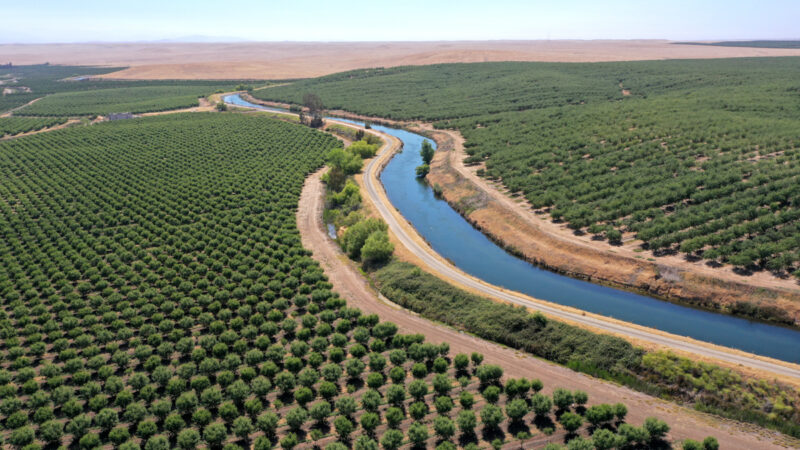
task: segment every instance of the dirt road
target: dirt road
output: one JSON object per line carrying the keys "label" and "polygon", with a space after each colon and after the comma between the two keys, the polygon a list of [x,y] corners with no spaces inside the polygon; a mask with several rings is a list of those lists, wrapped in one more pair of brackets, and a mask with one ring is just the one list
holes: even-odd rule
{"label": "dirt road", "polygon": [[442,185],[445,199],[452,205],[467,203],[472,206],[466,218],[485,233],[502,242],[513,243],[514,248],[528,260],[556,271],[630,289],[644,290],[653,294],[706,306],[717,304],[725,306],[745,301],[763,306],[777,307],[796,320],[800,315],[800,285],[792,278],[782,279],[767,271],[759,272],[745,276],[734,271],[732,265],[711,268],[703,261],[689,261],[681,255],[655,257],[652,253],[642,251],[637,240],[631,237],[622,246],[612,246],[607,242],[594,239],[590,233],[578,237],[565,223],[554,223],[547,214],[537,214],[523,196],[512,197],[499,182],[490,182],[476,174],[480,166],[466,166],[463,161],[466,156],[463,137],[455,130],[433,130],[427,123],[423,129],[434,134],[441,147],[449,151],[438,152],[432,163],[428,181]]}
{"label": "dirt road", "polygon": [[357,307],[365,312],[379,314],[380,319],[395,322],[404,333],[423,333],[430,342],[448,342],[453,353],[469,353],[475,351],[485,354],[486,362],[502,366],[507,376],[541,378],[545,383],[545,391],[550,392],[557,387],[585,390],[589,395],[591,404],[624,402],[629,408],[629,423],[641,424],[647,416],[656,416],[667,421],[672,428],[671,435],[673,439],[701,439],[708,435],[715,435],[724,449],[763,449],[780,448],[799,444],[782,435],[754,426],[726,420],[698,412],[610,383],[602,381],[508,348],[497,345],[430,321],[389,302],[372,289],[355,266],[340,250],[337,244],[329,238],[322,222],[324,188],[319,171],[308,178],[302,192],[297,215],[297,221],[305,248],[312,250],[314,258],[320,262],[336,291],[345,298],[350,306]]}
{"label": "dirt road", "polygon": [[[394,137],[384,134],[379,134],[385,143],[376,157],[371,160],[364,171],[363,182],[370,201],[389,226],[390,231],[399,242],[425,266],[424,268],[456,286],[503,301],[536,309],[550,316],[576,324],[580,324],[599,330],[645,342],[653,343],[663,347],[676,349],[698,355],[773,373],[785,377],[800,379],[800,366],[705,343],[593,314],[536,299],[513,291],[506,290],[484,282],[462,272],[435,252],[416,232],[390,203],[378,179],[381,168],[389,161],[395,150],[400,148],[400,142]],[[301,200],[300,211],[307,207]],[[353,125],[342,123],[342,125],[353,127]],[[312,249],[316,247],[305,246]]]}
{"label": "dirt road", "polygon": [[390,203],[378,179],[378,175],[382,166],[391,156],[391,151],[384,150],[368,164],[364,174],[364,184],[369,198],[400,242],[426,265],[427,269],[449,282],[500,300],[539,310],[551,316],[631,338],[685,351],[786,376],[800,378],[800,366],[773,361],[741,352],[731,351],[665,333],[652,331],[646,328],[550,303],[491,285],[464,273],[445,260],[423,241]]}

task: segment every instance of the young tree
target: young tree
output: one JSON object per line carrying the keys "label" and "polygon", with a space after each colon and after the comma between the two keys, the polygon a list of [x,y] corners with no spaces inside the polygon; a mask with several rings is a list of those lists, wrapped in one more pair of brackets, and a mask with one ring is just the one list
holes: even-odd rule
{"label": "young tree", "polygon": [[386,398],[389,403],[396,406],[400,406],[406,398],[406,394],[405,390],[402,385],[395,384],[388,387],[386,393]]}
{"label": "young tree", "polygon": [[509,418],[513,421],[517,422],[521,420],[527,414],[529,410],[527,402],[522,399],[518,398],[513,400],[506,405],[506,413]]}
{"label": "young tree", "polygon": [[108,408],[106,408],[99,411],[95,417],[95,423],[101,427],[106,433],[113,428],[118,424],[118,416],[116,411]]}
{"label": "young tree", "polygon": [[487,386],[482,393],[482,395],[486,401],[493,404],[497,402],[499,398],[501,391],[499,387],[495,386]]}
{"label": "young tree", "polygon": [[576,414],[569,412],[564,412],[559,418],[559,422],[564,428],[568,433],[573,433],[582,426],[583,421],[582,417]]}
{"label": "young tree", "polygon": [[553,393],[553,402],[559,410],[564,411],[569,409],[573,403],[573,397],[572,393],[568,390],[561,388],[556,388]]}
{"label": "young tree", "polygon": [[122,426],[115,428],[108,433],[109,440],[117,446],[118,446],[127,441],[130,437],[130,433],[127,427]]}
{"label": "young tree", "polygon": [[463,410],[458,413],[457,420],[458,427],[462,434],[469,436],[471,436],[474,434],[474,430],[477,425],[477,421],[474,412],[467,410]]}
{"label": "young tree", "polygon": [[209,443],[212,447],[217,447],[221,445],[227,438],[227,432],[224,424],[217,422],[208,425],[204,428],[203,435],[204,440]]}
{"label": "young tree", "polygon": [[416,379],[412,381],[408,386],[408,392],[414,399],[418,401],[422,401],[428,392],[428,387],[427,383],[423,380]]}
{"label": "young tree", "polygon": [[606,429],[598,428],[592,435],[592,440],[596,450],[609,450],[617,447],[621,445],[623,441],[623,438]]}
{"label": "young tree", "polygon": [[99,446],[101,442],[99,435],[95,433],[87,433],[80,438],[79,443],[80,448],[85,449],[92,449]]}
{"label": "young tree", "polygon": [[666,435],[669,431],[669,426],[664,422],[654,417],[648,417],[645,421],[643,427],[648,433],[650,437],[650,443],[655,444],[662,440]]}
{"label": "young tree", "polygon": [[377,442],[373,439],[367,436],[360,436],[356,441],[354,445],[354,450],[378,450],[379,447]]}
{"label": "young tree", "polygon": [[422,401],[418,401],[410,405],[409,412],[410,416],[416,420],[421,420],[427,415],[428,411],[428,407],[426,403]]}
{"label": "young tree", "polygon": [[351,420],[344,416],[339,416],[334,419],[334,426],[339,437],[343,441],[349,441],[349,438],[355,427]]}
{"label": "young tree", "polygon": [[455,433],[455,426],[453,422],[450,418],[443,416],[439,416],[434,419],[434,430],[437,436],[444,440],[450,439]]}
{"label": "young tree", "polygon": [[33,442],[35,435],[34,429],[28,426],[24,426],[14,430],[10,435],[7,441],[19,449]]}
{"label": "young tree", "polygon": [[380,424],[380,417],[376,413],[372,412],[367,412],[362,414],[360,418],[360,423],[362,427],[368,435],[373,436],[374,431]]}
{"label": "young tree", "polygon": [[279,417],[273,411],[267,411],[258,416],[256,423],[257,428],[263,432],[270,437],[274,437],[279,421]]}
{"label": "young tree", "polygon": [[170,450],[170,445],[169,441],[166,436],[160,435],[155,435],[148,439],[145,445],[144,450]]}
{"label": "young tree", "polygon": [[717,450],[719,449],[719,445],[718,441],[715,437],[711,436],[707,436],[703,441],[702,444],[703,450]]}
{"label": "young tree", "polygon": [[253,425],[250,417],[242,416],[237,418],[233,421],[232,428],[233,433],[242,440],[249,441],[249,436],[253,431]]}
{"label": "young tree", "polygon": [[343,396],[336,400],[335,405],[340,414],[349,417],[356,411],[357,407],[357,403],[352,397],[348,396]]}
{"label": "young tree", "polygon": [[178,435],[176,441],[179,448],[187,450],[196,448],[196,447],[200,440],[200,434],[195,430],[190,428],[182,430]]}
{"label": "young tree", "polygon": [[362,261],[366,264],[377,264],[385,262],[390,258],[394,250],[394,246],[389,240],[388,234],[384,231],[375,231],[369,235],[361,249],[361,255]]}
{"label": "young tree", "polygon": [[184,421],[179,414],[170,414],[164,421],[164,429],[168,431],[172,437],[177,436],[180,431],[184,429],[186,425]]}
{"label": "young tree", "polygon": [[38,433],[40,438],[45,442],[49,444],[54,444],[59,443],[63,435],[64,424],[55,420],[50,420],[40,425]]}
{"label": "young tree", "polygon": [[492,429],[496,429],[502,421],[504,417],[503,411],[497,405],[488,404],[481,410],[481,419],[483,423],[487,428]]}
{"label": "young tree", "polygon": [[400,425],[404,419],[405,415],[401,409],[397,407],[391,407],[386,410],[385,415],[386,420],[389,427],[394,428]]}
{"label": "young tree", "polygon": [[550,397],[537,393],[531,397],[531,404],[532,408],[536,415],[541,417],[547,415],[550,411],[552,407],[552,403]]}
{"label": "young tree", "polygon": [[385,432],[382,437],[380,442],[384,449],[389,450],[395,450],[401,446],[404,438],[402,431],[394,429],[390,429]]}
{"label": "young tree", "polygon": [[408,435],[409,439],[414,447],[421,448],[423,447],[429,436],[428,429],[426,425],[416,422],[409,427],[408,431]]}
{"label": "young tree", "polygon": [[286,415],[285,418],[287,423],[292,430],[295,431],[299,430],[307,420],[307,413],[305,409],[298,407],[291,409]]}
{"label": "young tree", "polygon": [[330,403],[326,401],[322,400],[314,404],[310,407],[309,412],[310,416],[319,424],[323,424],[331,414],[332,410]]}
{"label": "young tree", "polygon": [[424,165],[430,165],[431,162],[434,156],[434,148],[428,140],[424,140],[421,147],[420,154],[422,158]]}
{"label": "young tree", "polygon": [[366,411],[373,412],[377,411],[382,399],[380,392],[374,389],[370,389],[362,395],[361,402],[362,406]]}
{"label": "young tree", "polygon": [[615,416],[617,422],[622,422],[624,421],[628,411],[626,405],[622,403],[616,403],[613,407],[614,416]]}
{"label": "young tree", "polygon": [[587,409],[585,413],[585,417],[588,422],[592,424],[593,427],[598,427],[603,424],[611,421],[614,417],[614,410],[609,404],[598,404],[600,405],[595,405]]}

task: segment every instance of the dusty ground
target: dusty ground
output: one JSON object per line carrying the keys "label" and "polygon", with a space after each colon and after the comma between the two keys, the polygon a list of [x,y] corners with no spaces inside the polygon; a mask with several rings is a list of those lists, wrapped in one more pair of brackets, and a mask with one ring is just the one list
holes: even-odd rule
{"label": "dusty ground", "polygon": [[384,42],[338,43],[285,42],[265,43],[208,43],[54,44],[16,44],[0,45],[0,61],[21,64],[38,63],[125,66],[132,68],[109,75],[115,78],[163,79],[171,78],[192,79],[224,79],[241,78],[278,79],[312,77],[364,67],[415,65],[455,62],[521,61],[582,62],[688,58],[711,58],[757,56],[800,56],[800,49],[770,49],[677,45],[664,40],[585,41],[575,40],[530,41]]}
{"label": "dusty ground", "polygon": [[16,139],[22,137],[51,131],[64,128],[78,124],[81,121],[78,119],[69,119],[68,121],[62,124],[37,130],[21,133],[14,135],[8,135],[0,137],[0,141],[5,140]]}
{"label": "dusty ground", "polygon": [[486,355],[486,362],[502,365],[508,377],[535,377],[545,380],[547,393],[556,387],[585,390],[593,403],[608,403],[625,402],[629,408],[629,422],[640,425],[646,417],[657,416],[668,422],[672,428],[671,435],[673,439],[701,439],[707,435],[715,435],[724,449],[776,448],[798,445],[795,441],[776,433],[758,427],[721,419],[672,404],[620,386],[589,377],[571,370],[477,338],[422,318],[389,302],[373,289],[355,266],[329,238],[321,220],[323,204],[324,187],[320,179],[322,172],[318,172],[307,179],[301,197],[297,215],[297,220],[304,247],[312,249],[314,258],[319,261],[336,289],[351,305],[369,313],[378,314],[382,319],[396,323],[403,332],[423,333],[430,342],[448,342],[453,353],[478,351]]}
{"label": "dusty ground", "polygon": [[448,151],[438,152],[431,167],[430,182],[441,184],[448,202],[468,212],[466,218],[484,232],[503,242],[513,242],[516,250],[530,260],[558,271],[600,282],[638,289],[703,306],[728,305],[741,301],[777,306],[785,311],[796,321],[800,321],[800,286],[793,278],[781,279],[768,272],[757,273],[747,276],[736,273],[728,266],[712,268],[701,262],[691,262],[680,256],[667,256],[654,258],[648,253],[635,251],[638,246],[631,242],[621,246],[613,246],[604,241],[593,240],[589,235],[577,236],[563,224],[554,223],[547,216],[534,213],[529,204],[521,199],[509,197],[505,189],[476,175],[477,167],[467,167],[462,163],[465,156],[462,138],[456,131],[435,132],[438,143]]}

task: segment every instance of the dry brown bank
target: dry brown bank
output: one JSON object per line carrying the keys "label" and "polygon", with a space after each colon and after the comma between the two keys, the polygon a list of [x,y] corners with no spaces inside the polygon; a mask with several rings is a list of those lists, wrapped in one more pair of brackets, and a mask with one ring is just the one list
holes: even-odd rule
{"label": "dry brown bank", "polygon": [[422,318],[389,302],[372,289],[356,267],[327,235],[321,219],[323,204],[324,188],[318,172],[307,179],[301,197],[297,215],[303,246],[312,250],[314,258],[320,262],[336,291],[349,300],[348,304],[369,313],[378,314],[382,320],[394,321],[404,332],[423,333],[429,342],[448,342],[453,353],[478,351],[485,354],[487,362],[501,365],[509,377],[537,377],[546,381],[546,391],[561,387],[586,391],[593,402],[617,403],[622,402],[628,404],[630,423],[641,423],[646,417],[655,415],[667,421],[672,428],[671,435],[673,439],[701,439],[706,435],[715,435],[723,448],[737,449],[774,448],[796,445],[795,441],[778,433],[701,413],[607,382],[594,378],[502,346],[488,342]]}
{"label": "dry brown bank", "polygon": [[436,154],[428,176],[429,182],[442,186],[445,199],[477,228],[530,261],[558,272],[597,282],[650,293],[662,297],[712,309],[727,309],[737,302],[749,302],[761,306],[774,306],[784,311],[797,323],[800,319],[800,287],[794,279],[780,279],[767,272],[757,273],[749,276],[737,274],[728,266],[712,268],[701,262],[690,262],[679,256],[648,258],[649,254],[637,253],[633,244],[622,247],[615,247],[603,241],[592,240],[590,236],[577,236],[564,225],[553,223],[547,216],[535,214],[526,202],[509,197],[501,186],[489,182],[476,174],[477,167],[468,167],[463,164],[464,156],[463,138],[455,131],[434,131],[433,136],[443,151]]}
{"label": "dry brown bank", "polygon": [[[636,252],[633,243],[620,248],[603,241],[592,240],[590,236],[577,236],[564,225],[554,223],[545,216],[535,214],[526,202],[508,196],[502,187],[476,175],[477,166],[468,167],[464,165],[464,138],[455,130],[434,130],[432,125],[395,121],[336,110],[329,113],[335,115],[401,127],[427,135],[436,141],[439,149],[432,163],[428,181],[443,188],[444,198],[478,229],[527,260],[557,272],[599,283],[644,292],[664,298],[710,309],[726,309],[739,301],[776,307],[784,311],[797,323],[800,319],[800,285],[793,279],[781,279],[766,271],[746,276],[734,272],[730,266],[711,268],[702,262],[688,262],[680,256],[670,256],[647,259],[649,254]],[[289,107],[287,104],[262,101],[246,95],[248,101],[272,106]]]}

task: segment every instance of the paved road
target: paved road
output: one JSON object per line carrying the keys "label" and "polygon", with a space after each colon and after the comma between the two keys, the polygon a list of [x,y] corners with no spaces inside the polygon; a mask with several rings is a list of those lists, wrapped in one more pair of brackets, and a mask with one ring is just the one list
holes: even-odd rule
{"label": "paved road", "polygon": [[[734,352],[730,352],[674,337],[661,333],[655,333],[598,316],[569,311],[544,301],[537,300],[522,294],[511,292],[478,280],[462,272],[439,255],[420,238],[412,238],[413,228],[406,223],[403,227],[400,221],[405,221],[388,200],[378,179],[378,175],[386,161],[401,144],[397,138],[371,130],[385,140],[385,145],[380,149],[379,156],[370,161],[364,173],[364,183],[369,197],[398,240],[433,272],[444,279],[494,298],[500,299],[511,303],[539,310],[551,316],[667,347],[717,359],[744,366],[800,379],[800,368],[796,365],[783,365]],[[296,115],[288,112],[281,114]],[[347,126],[354,126],[343,122]]]}
{"label": "paved road", "polygon": [[[404,246],[427,265],[429,269],[441,277],[456,284],[464,286],[492,297],[516,304],[537,309],[552,316],[641,340],[753,368],[791,377],[800,378],[800,368],[773,363],[745,355],[718,349],[662,334],[651,332],[597,316],[568,311],[543,301],[538,301],[522,294],[517,294],[480,281],[462,272],[436,254],[432,248],[422,243],[422,239],[414,239],[411,235],[410,226],[401,226],[400,220],[404,220],[389,202],[378,179],[382,164],[389,155],[381,152],[381,157],[374,158],[366,168],[364,182],[368,195],[392,231]],[[383,152],[392,151],[387,143]]]}

